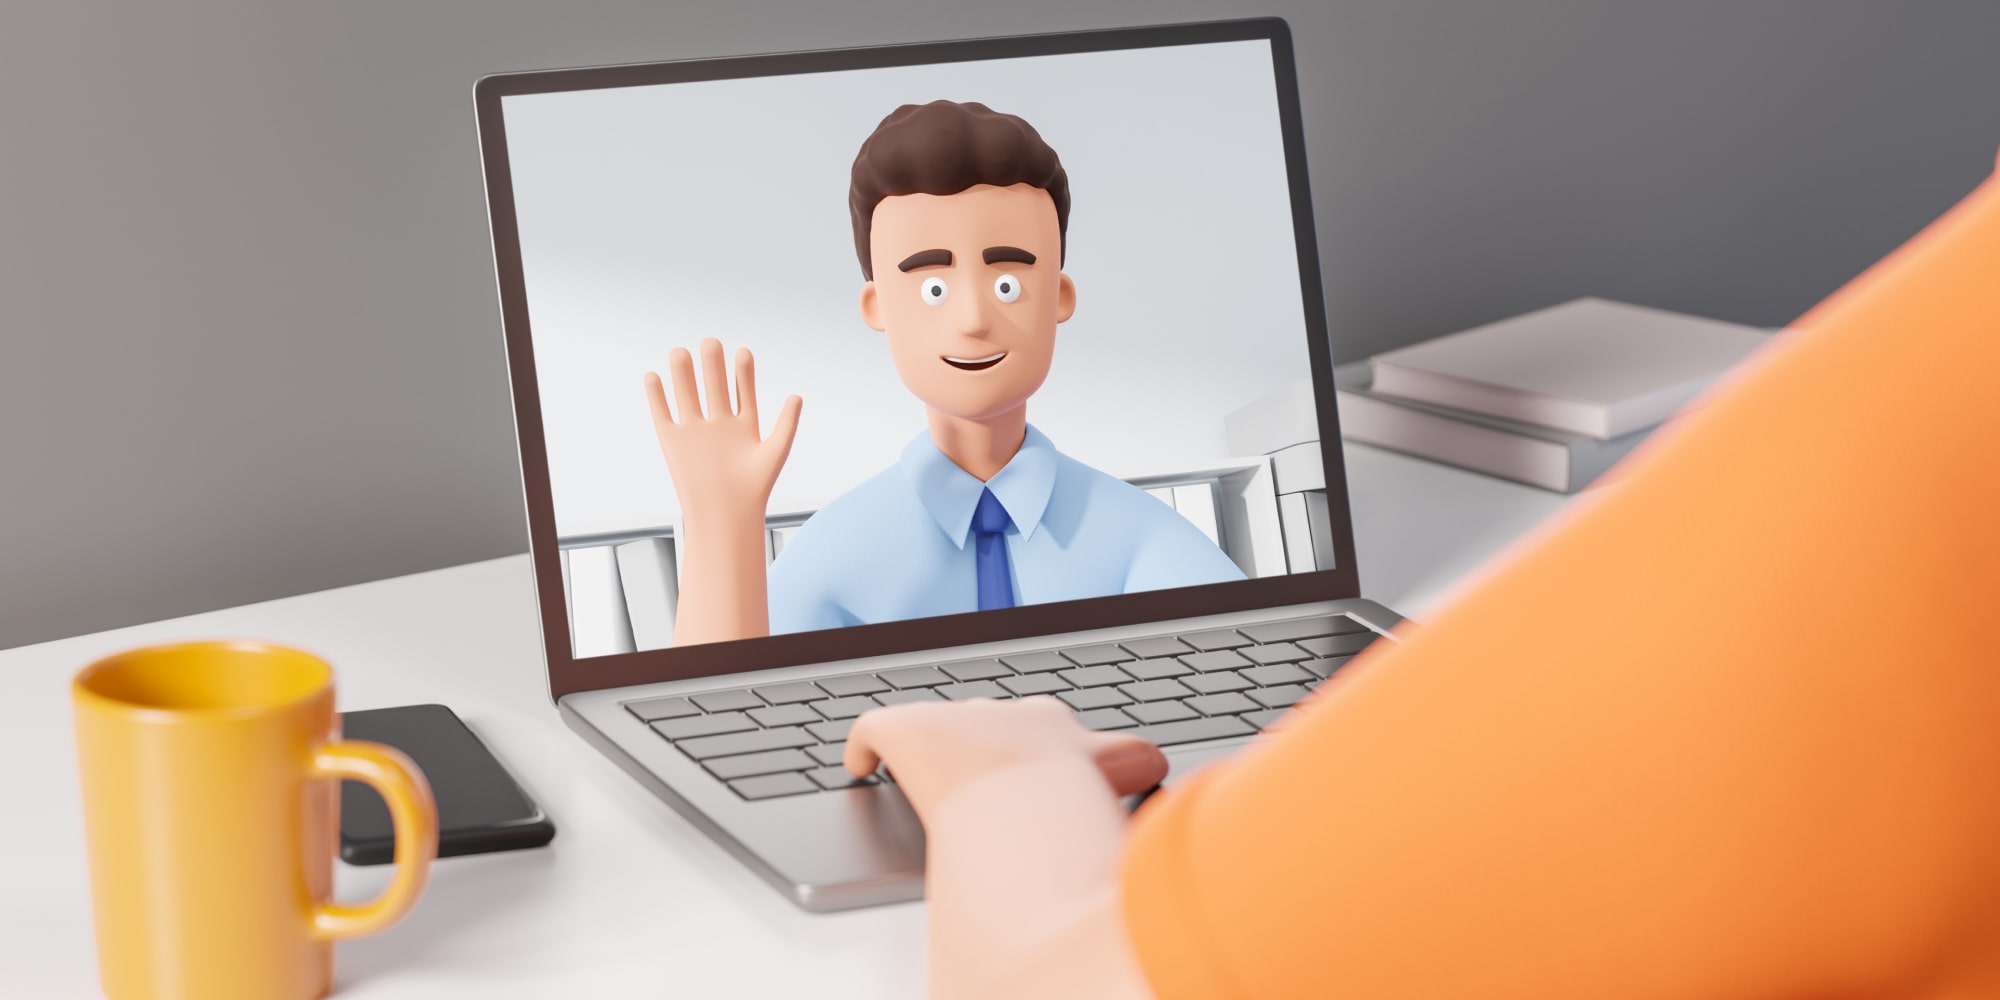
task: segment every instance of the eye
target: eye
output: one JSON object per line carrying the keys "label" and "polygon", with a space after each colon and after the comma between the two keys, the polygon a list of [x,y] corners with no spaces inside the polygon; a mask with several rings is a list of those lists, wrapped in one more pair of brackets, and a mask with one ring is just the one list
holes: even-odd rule
{"label": "eye", "polygon": [[1019,299],[1021,288],[1019,280],[1013,274],[1002,274],[996,280],[994,286],[995,294],[1002,303],[1011,303]]}
{"label": "eye", "polygon": [[942,278],[933,276],[925,279],[920,286],[922,299],[927,305],[936,306],[942,304],[948,296],[949,290],[947,285]]}

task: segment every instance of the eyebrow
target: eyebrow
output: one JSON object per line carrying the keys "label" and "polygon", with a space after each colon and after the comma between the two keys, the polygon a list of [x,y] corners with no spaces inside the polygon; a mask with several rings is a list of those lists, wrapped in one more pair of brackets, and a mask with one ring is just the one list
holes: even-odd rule
{"label": "eyebrow", "polygon": [[950,266],[953,262],[953,254],[947,249],[928,249],[913,254],[901,261],[898,266],[900,271],[907,272],[921,267],[934,266]]}
{"label": "eyebrow", "polygon": [[984,262],[989,265],[1005,262],[1012,262],[1033,265],[1036,261],[1035,255],[1023,249],[1010,246],[995,246],[986,248],[982,254]]}

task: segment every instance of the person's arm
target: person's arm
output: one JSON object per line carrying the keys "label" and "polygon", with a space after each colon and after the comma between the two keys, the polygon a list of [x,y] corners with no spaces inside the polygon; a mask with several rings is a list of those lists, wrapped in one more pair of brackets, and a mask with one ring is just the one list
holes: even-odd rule
{"label": "person's arm", "polygon": [[885,761],[926,827],[932,995],[940,1000],[1089,997],[1098,1000],[1142,1000],[1150,996],[1126,941],[1119,915],[1118,862],[1127,819],[1118,797],[1149,789],[1166,774],[1166,761],[1156,746],[1135,737],[1085,731],[1067,705],[1050,697],[1017,700],[917,703],[863,713],[849,734],[845,759],[850,772],[865,776]]}
{"label": "person's arm", "polygon": [[760,438],[752,356],[746,348],[736,351],[737,404],[732,410],[722,345],[711,337],[700,344],[708,407],[704,413],[690,352],[677,347],[668,356],[675,404],[671,409],[659,375],[648,371],[644,383],[654,429],[681,505],[685,537],[675,541],[681,572],[674,638],[675,646],[766,635],[770,632],[764,542],[766,504],[796,432],[802,401],[797,395],[788,397],[769,438]]}
{"label": "person's arm", "polygon": [[1151,800],[1136,818],[1124,865],[1125,921],[1135,951],[1162,1000],[1249,997],[1709,998],[1834,997],[2000,997],[2000,636],[1991,607],[2000,587],[2000,397],[1991,386],[2000,358],[2000,181],[1994,182],[1802,320],[1634,454],[1616,485],[1511,552],[1401,645],[1378,644],[1338,673],[1270,739]]}
{"label": "person's arm", "polygon": [[852,626],[863,623],[839,603],[840,583],[847,579],[854,563],[839,547],[826,545],[829,534],[838,535],[846,528],[844,520],[824,509],[816,512],[786,540],[780,553],[770,564],[768,574],[770,634],[796,633]]}
{"label": "person's arm", "polygon": [[1151,496],[1134,491],[1133,502],[1142,533],[1127,569],[1123,592],[1128,593],[1241,580],[1247,575],[1224,551],[1185,516],[1167,507]]}
{"label": "person's arm", "polygon": [[[1081,775],[1082,736],[1060,732],[1018,743],[1009,732],[1056,723],[962,702],[864,714],[849,741],[849,769],[865,770],[877,751],[905,781],[930,834],[934,978],[943,997],[974,995],[990,977],[1035,1000],[1082,995],[1185,997],[1715,998],[2000,996],[2000,634],[1989,622],[2000,588],[1999,400],[1990,383],[2000,367],[2000,180],[1803,320],[1787,338],[1636,456],[1616,485],[1492,569],[1404,645],[1377,643],[1265,738],[1148,800],[1130,837]],[[1101,859],[1122,851],[1118,914],[1103,910]],[[1059,880],[1039,877],[1035,865],[1064,865],[1067,850],[1088,860]]]}

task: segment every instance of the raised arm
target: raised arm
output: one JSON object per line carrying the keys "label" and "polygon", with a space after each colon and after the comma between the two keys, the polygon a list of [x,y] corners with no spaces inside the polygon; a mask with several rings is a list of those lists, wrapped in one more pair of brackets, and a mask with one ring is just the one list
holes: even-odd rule
{"label": "raised arm", "polygon": [[668,367],[673,384],[673,407],[657,373],[648,372],[644,379],[653,425],[682,509],[685,537],[676,540],[681,576],[675,626],[676,646],[767,635],[769,624],[764,535],[766,503],[796,433],[803,400],[795,394],[787,398],[770,436],[761,438],[756,400],[753,357],[746,348],[736,351],[736,401],[732,407],[722,344],[710,337],[699,344],[708,407],[697,389],[693,358],[684,347],[671,350]]}

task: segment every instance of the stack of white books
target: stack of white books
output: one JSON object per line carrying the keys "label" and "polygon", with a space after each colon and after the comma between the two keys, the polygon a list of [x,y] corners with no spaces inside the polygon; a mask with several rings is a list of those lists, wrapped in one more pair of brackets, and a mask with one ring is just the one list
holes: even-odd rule
{"label": "stack of white books", "polygon": [[1656,427],[1768,340],[1768,330],[1596,298],[1585,298],[1388,352],[1336,372],[1339,413],[1344,437],[1565,493],[1582,488],[1630,451]]}
{"label": "stack of white books", "polygon": [[[1580,490],[1627,454],[1656,427],[1769,340],[1769,330],[1602,299],[1584,298],[1392,351],[1335,368],[1338,411],[1342,437],[1563,493]],[[1296,440],[1300,416],[1311,417],[1311,387],[1304,382],[1270,394],[1228,417],[1232,445],[1273,455]]]}

